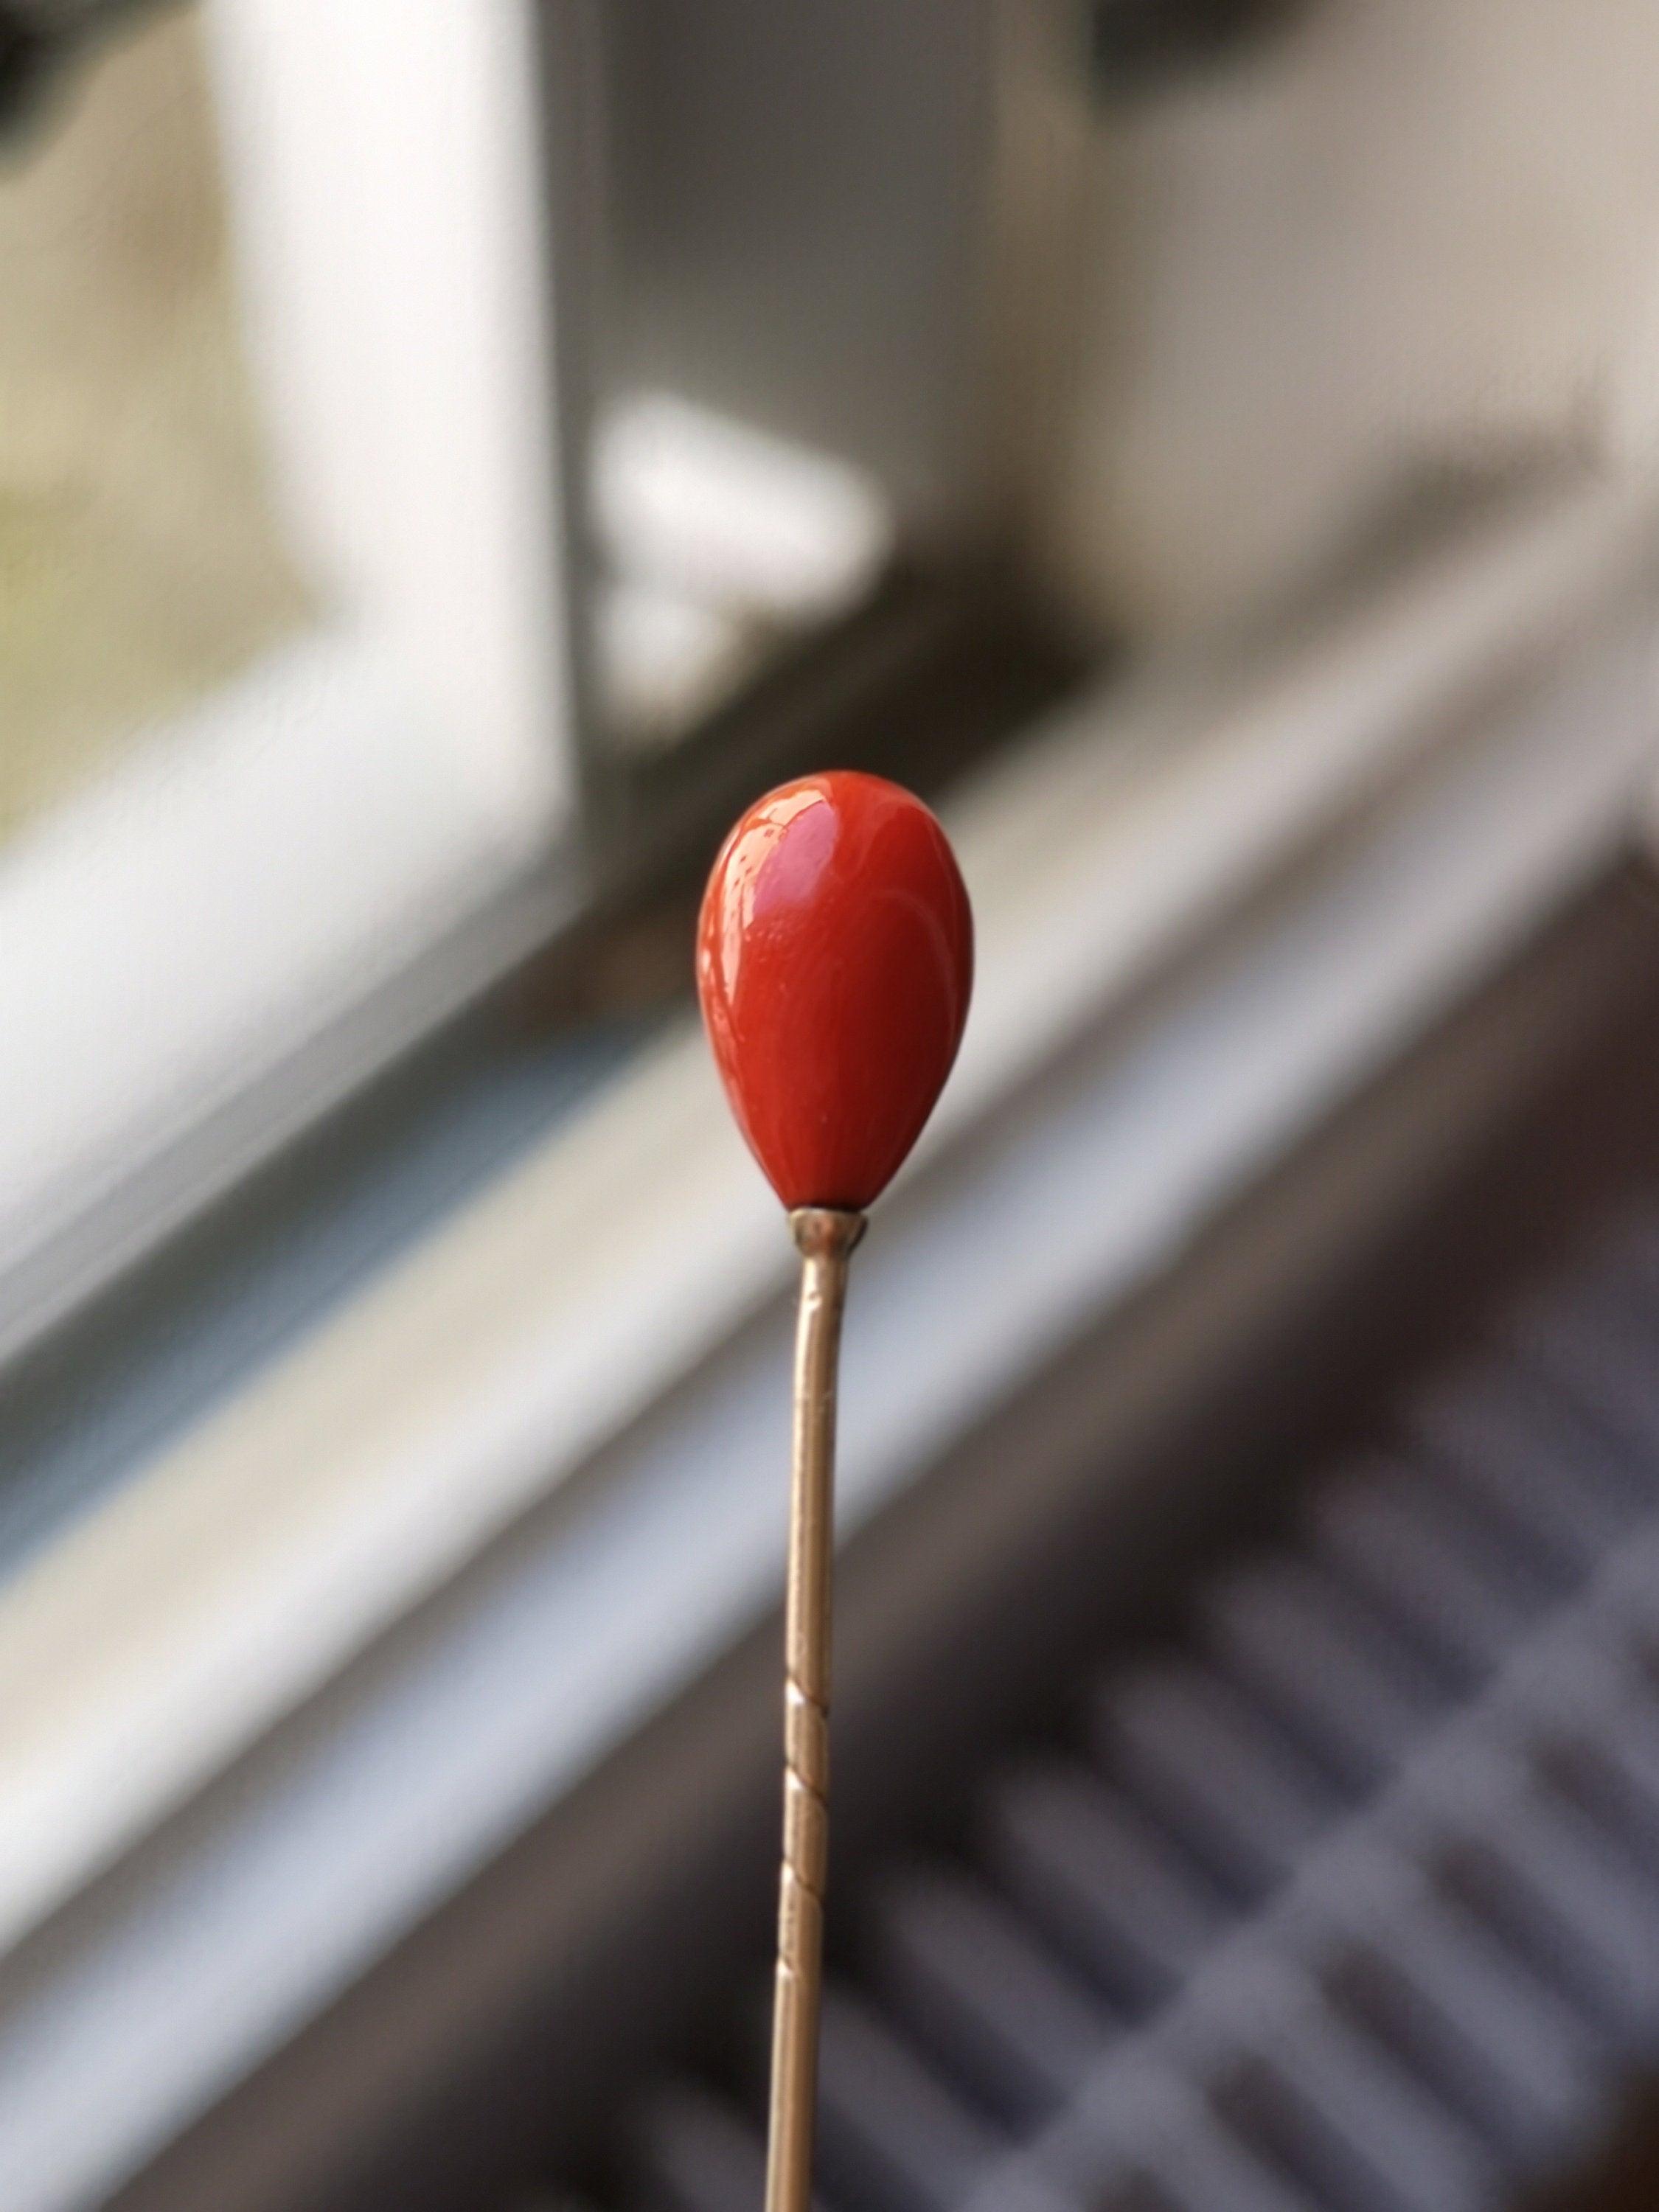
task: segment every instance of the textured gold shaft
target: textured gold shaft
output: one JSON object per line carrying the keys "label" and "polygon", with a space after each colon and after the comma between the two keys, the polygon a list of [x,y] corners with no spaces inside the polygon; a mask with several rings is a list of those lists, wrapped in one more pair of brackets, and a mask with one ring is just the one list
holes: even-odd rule
{"label": "textured gold shaft", "polygon": [[865,1228],[862,1214],[811,1207],[793,1212],[790,1222],[803,1264],[795,1350],[792,1488],[785,1630],[783,1845],[781,1873],[766,2200],[767,2212],[811,2212],[824,1899],[828,1851],[829,1729],[836,1378],[848,1260]]}

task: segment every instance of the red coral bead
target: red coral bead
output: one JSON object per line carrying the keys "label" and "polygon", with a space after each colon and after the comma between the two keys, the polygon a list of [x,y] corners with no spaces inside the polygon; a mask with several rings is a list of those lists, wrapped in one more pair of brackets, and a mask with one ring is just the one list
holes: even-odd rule
{"label": "red coral bead", "polygon": [[864,1210],[890,1182],[918,1138],[954,1062],[966,1017],[972,980],[972,919],[951,848],[933,815],[915,796],[880,777],[838,770],[781,785],[750,807],[729,834],[711,873],[698,925],[697,974],[703,1014],[723,1085],[746,1141],[784,1204]]}

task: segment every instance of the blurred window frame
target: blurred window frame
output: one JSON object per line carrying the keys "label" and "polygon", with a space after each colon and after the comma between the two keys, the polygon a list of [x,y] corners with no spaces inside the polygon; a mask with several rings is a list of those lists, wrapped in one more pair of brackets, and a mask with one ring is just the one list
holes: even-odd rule
{"label": "blurred window frame", "polygon": [[[606,301],[605,99],[661,97],[597,1],[203,0],[246,319],[283,523],[303,572],[337,613],[154,736],[108,777],[41,818],[0,861],[0,1018],[21,1079],[0,1103],[0,1371],[45,1340],[289,1143],[611,897],[700,854],[759,784],[810,762],[836,702],[872,693],[980,621],[977,585],[897,583],[787,684],[653,759],[625,760],[599,728],[592,665],[595,578],[586,482]],[[762,377],[782,410],[828,419],[848,453],[879,453],[933,531],[966,483],[962,352],[975,311],[965,181],[984,161],[985,0],[904,0],[880,98],[858,106],[870,0],[830,16],[768,17],[765,83],[732,88],[727,58],[756,29],[744,0],[702,0],[678,15],[674,70],[703,67],[683,210],[620,184],[635,222],[688,221],[673,254],[716,252],[730,163],[791,162],[790,204],[811,231],[806,252],[783,252],[766,222],[738,242],[755,301],[751,351],[721,364],[720,377]],[[842,351],[802,343],[802,288],[863,259],[848,179],[866,192],[921,143],[928,168],[897,198],[872,288],[842,289]],[[824,128],[779,148],[768,88],[779,74],[836,86]],[[896,373],[873,383],[856,368],[861,343],[890,352]],[[696,307],[675,345],[704,343]]]}
{"label": "blurred window frame", "polygon": [[[255,308],[287,363],[278,434],[328,461],[326,506],[295,519],[359,604],[379,611],[303,642],[169,740],[197,762],[223,753],[192,822],[167,744],[42,830],[30,861],[55,896],[89,988],[67,1039],[55,979],[39,958],[9,973],[22,867],[0,883],[0,1000],[18,1064],[137,1072],[100,1126],[36,1130],[30,1174],[7,1184],[15,1261],[0,1281],[0,1355],[61,1327],[127,1265],[584,910],[597,890],[573,825],[605,799],[584,750],[580,526],[567,462],[580,431],[568,399],[574,337],[539,282],[562,240],[530,218],[542,201],[526,12],[445,0],[216,0],[228,130],[246,137],[256,197]],[[392,1838],[410,1886],[385,1906],[421,1910],[755,1618],[775,1583],[764,1408],[745,1363],[788,1271],[774,1211],[722,1116],[697,1040],[683,1024],[543,1148],[0,1590],[0,1674],[16,1686],[4,1755],[15,1787],[0,1863],[0,1943],[64,1940],[0,2011],[28,2061],[15,2077],[94,2116],[74,2150],[89,2160],[137,2160],[401,1930],[326,1891],[336,1869],[311,1867],[318,1949],[291,1962],[304,1988],[242,1990],[231,2022],[204,1953],[171,1986],[180,2033],[152,2020],[154,2076],[123,2078],[112,2039],[194,1877],[235,1826],[224,1799],[252,1771],[278,1844],[308,1784],[301,1717],[381,1719],[372,1658],[395,1628],[417,1671],[433,1601],[512,1610],[513,1547],[564,1497],[586,1501],[690,1377],[750,1408],[729,1531],[715,1513],[677,1545],[665,1492],[641,1519],[619,1486],[606,1559],[675,1602],[634,1607],[630,1651],[605,1680],[578,1676],[562,1701],[566,1738],[507,1747],[495,1784],[447,1809],[448,1858],[422,1857],[428,1816]],[[980,907],[985,957],[980,1004],[958,1078],[892,1218],[896,1265],[908,1249],[959,1249],[1012,1124],[1050,1097],[1060,1128],[1071,1059],[1131,1023],[1146,1054],[1188,1042],[1194,993],[1213,989],[1206,1065],[1181,1114],[1139,1119],[1123,1107],[1120,1217],[1013,1271],[975,1311],[986,1335],[941,1348],[924,1413],[908,1391],[848,1430],[861,1512],[890,1496],[988,1386],[987,1342],[1033,1359],[1170,1264],[1203,1221],[1306,1127],[1320,1096],[1272,1091],[1255,1057],[1261,1012],[1335,1085],[1358,1080],[1639,835],[1652,772],[1654,517],[1645,499],[1556,483],[1480,518],[1307,638],[1258,641],[1236,661],[1103,684],[955,799],[949,810]],[[1352,1010],[1327,991],[1316,1021],[1297,1002],[1320,949],[1297,923],[1364,884],[1368,837],[1401,832],[1392,873],[1369,879],[1398,933]],[[176,912],[157,930],[208,817],[220,897],[270,901],[267,964],[256,980],[246,941]],[[140,1086],[155,976],[193,970],[208,1019],[165,1096]],[[420,342],[459,285],[515,299],[506,354],[424,362]],[[476,189],[434,232],[439,252],[378,267],[389,211],[404,188],[466,168]],[[151,813],[118,947],[73,911],[76,875],[131,866],[131,827]],[[57,2003],[126,1996],[100,2033],[62,2048],[36,2032]],[[1515,761],[1514,850],[1480,851],[1460,903],[1462,844],[1495,817]],[[335,96],[325,144],[275,129],[319,71]],[[374,166],[380,196],[358,234],[343,222],[343,160]],[[316,805],[319,765],[357,760],[350,811]],[[468,165],[500,94],[516,119],[484,160]],[[410,733],[431,732],[432,782],[410,792]],[[167,1859],[169,1823],[208,1808],[182,1858]],[[733,753],[729,772],[752,782],[766,748]],[[690,1473],[717,1507],[718,1453]],[[452,469],[420,458],[458,430]],[[362,1790],[349,1816],[392,1819]]]}
{"label": "blurred window frame", "polygon": [[588,893],[570,861],[579,779],[568,520],[557,462],[562,389],[556,371],[529,9],[453,7],[447,0],[369,0],[347,9],[278,0],[208,0],[204,10],[252,353],[289,535],[325,603],[339,610],[137,744],[111,772],[27,824],[0,860],[0,1016],[15,1079],[0,1103],[0,1362],[18,1357],[261,1160],[555,931]]}
{"label": "blurred window frame", "polygon": [[[132,2170],[750,1628],[775,1591],[787,1239],[727,1121],[690,1024],[678,1027],[585,1113],[54,1547],[0,1597],[0,1675],[9,1683],[0,1941],[53,1940],[0,2008],[0,2120],[27,2149],[43,2206]],[[1177,1261],[1206,1223],[1649,833],[1655,757],[1654,617],[1659,526],[1646,496],[1559,483],[1473,523],[1299,639],[1098,687],[962,793],[948,811],[983,926],[979,998],[963,1061],[918,1160],[884,1208],[865,1291],[907,1340],[858,1384],[844,1437],[848,1517],[861,1522],[905,1488],[1012,1384]],[[1010,1271],[961,1267],[1032,1218],[1048,1226]],[[216,1900],[184,1965],[172,1947],[181,1899]],[[289,1924],[281,1958],[249,1972],[247,1946]],[[145,2014],[145,2065],[130,2063],[137,2010]],[[916,1269],[954,1297],[918,1303]],[[465,1765],[464,1788],[434,1778],[449,1758]]]}

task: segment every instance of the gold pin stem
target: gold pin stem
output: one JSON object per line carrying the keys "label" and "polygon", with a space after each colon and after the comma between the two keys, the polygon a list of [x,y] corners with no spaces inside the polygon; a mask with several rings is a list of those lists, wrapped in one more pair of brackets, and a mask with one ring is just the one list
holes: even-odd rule
{"label": "gold pin stem", "polygon": [[795,1349],[792,1487],[785,1627],[784,1805],[765,2212],[811,2212],[824,1897],[828,1846],[829,1732],[836,1379],[848,1261],[866,1227],[861,1213],[805,1207],[789,1217],[803,1266]]}

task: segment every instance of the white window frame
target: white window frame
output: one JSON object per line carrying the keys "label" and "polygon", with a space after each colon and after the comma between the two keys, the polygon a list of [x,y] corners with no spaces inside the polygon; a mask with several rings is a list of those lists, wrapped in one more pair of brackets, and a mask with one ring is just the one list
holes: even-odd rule
{"label": "white window frame", "polygon": [[106,777],[41,817],[0,854],[0,1017],[9,1077],[0,1091],[0,1360],[16,1354],[284,1137],[544,934],[559,908],[548,860],[572,825],[580,769],[567,519],[538,57],[530,0],[210,0],[204,14],[222,124],[233,240],[283,521],[332,614],[140,744]]}
{"label": "white window frame", "polygon": [[[283,517],[301,562],[335,611],[326,627],[279,650],[0,852],[0,1018],[11,1080],[0,1086],[0,1369],[297,1131],[544,940],[593,890],[589,842],[614,799],[589,708],[586,332],[600,280],[604,148],[595,127],[606,11],[585,0],[203,0],[223,137],[234,242]],[[785,18],[757,0],[699,0],[678,34],[719,123],[726,55],[763,35],[769,65],[807,82],[829,53],[843,90],[799,158],[814,168],[794,198],[815,215],[805,257],[764,224],[738,242],[757,298],[752,361],[738,350],[720,372],[779,389],[805,375],[848,459],[894,470],[918,528],[936,530],[966,481],[964,357],[975,282],[965,242],[984,139],[972,89],[988,64],[987,0],[876,0]],[[708,157],[714,216],[690,212],[685,252],[720,255],[719,164],[739,146],[752,171],[775,151],[763,87]],[[846,195],[907,158],[920,131],[927,166],[894,202],[881,255],[865,253]],[[799,319],[817,272],[869,265],[839,304],[845,353],[801,344]],[[872,21],[903,33],[871,114],[847,104]],[[855,365],[872,343],[896,372],[873,384]]]}

